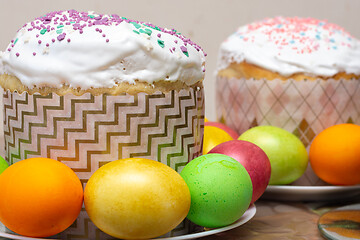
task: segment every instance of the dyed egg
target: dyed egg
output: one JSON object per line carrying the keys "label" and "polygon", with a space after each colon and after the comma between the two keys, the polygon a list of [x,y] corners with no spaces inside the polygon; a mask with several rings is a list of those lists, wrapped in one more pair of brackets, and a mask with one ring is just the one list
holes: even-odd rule
{"label": "dyed egg", "polygon": [[0,155],[0,174],[7,168],[8,168],[9,165],[8,164]]}
{"label": "dyed egg", "polygon": [[13,164],[4,171],[0,176],[0,222],[12,231],[24,236],[34,237],[38,238],[43,237],[48,237],[60,233],[72,225],[78,216],[81,210],[83,202],[83,189],[80,180],[71,168],[56,160],[45,158],[29,158]]}
{"label": "dyed egg", "polygon": [[207,153],[213,148],[217,145],[227,141],[233,140],[233,138],[225,131],[224,130],[214,126],[209,126],[205,125],[204,130],[203,150],[203,154],[205,154]]}
{"label": "dyed egg", "polygon": [[153,238],[164,234],[170,231],[183,221],[188,213],[190,206],[190,192],[185,182],[177,172],[164,164],[153,160],[138,158],[129,158],[111,162],[98,169],[90,178],[86,186],[84,196],[84,201],[86,210],[90,218],[97,227],[106,233],[114,237],[124,239],[144,239]]}
{"label": "dyed egg", "polygon": [[308,165],[308,155],[305,147],[298,137],[291,133],[281,128],[273,126],[258,126],[250,129],[241,134],[241,136],[237,139],[251,142],[260,147],[266,154],[270,160],[271,168],[271,176],[269,182],[270,185],[290,184],[299,178],[303,175]]}
{"label": "dyed egg", "polygon": [[237,140],[233,140],[221,144],[212,149],[209,153],[215,153],[224,154],[233,158],[243,165],[249,174],[252,181],[253,189],[252,199],[251,203],[255,202],[265,191],[270,179],[271,173],[271,165],[269,159],[265,153],[261,148],[254,144],[246,141]]}
{"label": "dyed egg", "polygon": [[213,126],[221,129],[228,133],[233,139],[237,139],[239,136],[239,135],[236,131],[224,124],[218,122],[214,122],[208,121],[209,122],[205,122],[205,126]]}
{"label": "dyed egg", "polygon": [[205,154],[193,160],[185,166],[181,173],[190,190],[191,198],[191,206],[187,218],[198,225],[210,228],[216,228],[226,226],[234,222],[241,217],[248,208],[252,197],[252,185],[250,177],[245,168],[239,162],[228,156],[221,154]]}
{"label": "dyed egg", "polygon": [[337,185],[353,185],[360,184],[360,126],[353,124],[338,124],[325,129],[316,136],[311,144],[309,154],[311,166],[317,176],[324,181],[330,184]]}

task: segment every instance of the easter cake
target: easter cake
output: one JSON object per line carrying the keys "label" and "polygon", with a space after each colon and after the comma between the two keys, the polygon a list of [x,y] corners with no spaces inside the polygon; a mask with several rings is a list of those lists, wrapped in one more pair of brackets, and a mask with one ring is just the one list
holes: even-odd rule
{"label": "easter cake", "polygon": [[[140,157],[151,159],[164,163],[177,171],[181,170],[187,162],[201,154],[201,144],[203,132],[204,108],[203,82],[205,71],[205,54],[202,48],[173,29],[162,28],[149,23],[130,20],[116,15],[105,15],[92,12],[80,12],[70,10],[49,13],[26,24],[19,30],[4,52],[0,52],[0,84],[4,89],[4,129],[6,153],[6,160],[11,164],[32,157],[45,157],[55,159],[66,164],[74,170],[84,186],[92,174],[100,167],[108,162],[123,158]],[[99,239],[110,238],[92,224],[84,209],[74,224],[60,237],[70,239],[77,236],[93,236]],[[190,230],[183,222],[172,234],[182,234]]]}
{"label": "easter cake", "polygon": [[295,134],[308,146],[314,137],[324,129],[335,124],[349,122],[360,124],[360,109],[358,103],[360,96],[360,42],[339,26],[325,21],[312,18],[282,17],[275,17],[246,25],[239,28],[222,43],[220,48],[217,69],[217,116],[218,120],[237,130],[240,134],[252,126],[261,125],[274,125],[285,129]]}

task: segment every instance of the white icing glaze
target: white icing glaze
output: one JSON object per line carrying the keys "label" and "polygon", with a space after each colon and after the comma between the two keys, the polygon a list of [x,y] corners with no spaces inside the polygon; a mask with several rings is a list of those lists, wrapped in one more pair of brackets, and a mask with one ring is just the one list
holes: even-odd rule
{"label": "white icing glaze", "polygon": [[[81,13],[71,10],[69,11],[52,13],[28,23],[19,30],[13,41],[4,52],[0,52],[0,72],[15,76],[26,86],[30,88],[43,86],[60,87],[67,85],[71,87],[84,89],[105,87],[109,88],[114,86],[118,83],[125,82],[132,84],[137,80],[151,84],[159,80],[172,81],[182,80],[188,86],[204,79],[205,67],[205,54],[199,46],[172,30],[158,28],[152,25],[136,22],[111,15],[99,15],[92,12]],[[57,39],[63,33],[67,34],[63,40]],[[84,17],[82,21],[78,22],[74,19],[80,20]]]}
{"label": "white icing glaze", "polygon": [[335,24],[331,24],[326,21],[322,21],[310,18],[291,18],[277,17],[272,19],[268,19],[241,27],[221,44],[218,62],[218,70],[225,69],[233,62],[238,63],[245,61],[280,74],[286,77],[296,73],[303,73],[313,76],[323,76],[327,77],[332,76],[340,72],[344,72],[350,74],[360,74],[360,42]]}

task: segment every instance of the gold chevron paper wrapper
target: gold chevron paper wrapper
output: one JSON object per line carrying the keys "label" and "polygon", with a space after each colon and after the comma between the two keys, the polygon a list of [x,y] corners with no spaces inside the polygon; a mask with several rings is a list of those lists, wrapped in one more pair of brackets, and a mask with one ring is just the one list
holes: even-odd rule
{"label": "gold chevron paper wrapper", "polygon": [[[300,138],[300,139],[308,149],[314,137],[326,128],[339,123],[351,123],[360,124],[360,79],[344,80],[346,79],[334,80],[335,79],[308,81],[309,80],[298,81],[291,79],[285,81],[277,79],[273,80],[237,79],[233,78],[217,77],[217,120],[236,130],[240,134],[253,126],[262,125],[272,125],[280,127],[293,133]],[[326,185],[313,172],[309,164],[305,174],[293,184],[298,185]]]}
{"label": "gold chevron paper wrapper", "polygon": [[[100,167],[110,161],[132,157],[141,157],[156,160],[169,166],[179,172],[189,161],[201,154],[204,114],[204,97],[203,88],[190,88],[189,90],[173,91],[166,93],[159,92],[152,94],[140,93],[136,95],[123,94],[115,96],[106,94],[95,96],[88,93],[81,96],[68,95],[62,96],[51,94],[44,96],[37,94],[31,95],[27,93],[19,94],[8,91],[4,92],[4,125],[6,152],[7,161],[12,164],[23,159],[34,157],[46,157],[58,160],[66,164],[73,169],[81,180],[84,186],[92,174]],[[112,238],[95,227],[88,217],[84,207],[80,215],[73,225],[59,236],[63,239],[107,239]],[[185,221],[166,236],[180,235],[190,232],[190,223]]]}

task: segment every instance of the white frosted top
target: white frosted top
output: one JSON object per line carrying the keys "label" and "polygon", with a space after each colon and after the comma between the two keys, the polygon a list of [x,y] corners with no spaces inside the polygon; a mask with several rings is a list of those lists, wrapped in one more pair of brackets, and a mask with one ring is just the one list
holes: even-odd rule
{"label": "white frosted top", "polygon": [[272,19],[267,19],[241,27],[221,44],[218,65],[218,70],[224,69],[234,62],[237,63],[244,61],[278,73],[284,76],[289,76],[296,73],[304,73],[314,76],[323,76],[327,77],[332,76],[340,72],[350,73],[360,75],[360,42],[339,26],[323,21],[311,18],[291,18],[277,17]]}
{"label": "white frosted top", "polygon": [[74,88],[84,89],[105,87],[110,88],[121,82],[126,82],[132,84],[137,80],[143,82],[152,83],[160,80],[171,81],[183,81],[186,85],[191,85],[203,79],[205,70],[205,54],[200,47],[174,30],[160,28],[148,23],[134,21],[114,15],[101,15],[90,12],[84,12],[80,13],[74,10],[50,13],[24,25],[18,32],[5,51],[0,53],[0,74],[4,73],[15,76],[28,88],[47,86],[60,88],[64,85]]}

